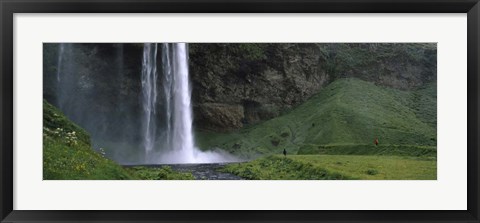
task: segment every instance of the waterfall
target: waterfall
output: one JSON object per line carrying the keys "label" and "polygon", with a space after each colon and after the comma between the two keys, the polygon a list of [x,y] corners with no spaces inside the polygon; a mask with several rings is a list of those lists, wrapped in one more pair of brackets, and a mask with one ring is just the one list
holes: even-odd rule
{"label": "waterfall", "polygon": [[[132,87],[132,78],[136,75],[130,75],[128,63],[130,48],[126,48],[124,44],[117,44],[106,47],[83,45],[72,43],[59,43],[57,48],[59,56],[52,61],[57,64],[57,70],[51,73],[55,88],[55,104],[67,117],[87,130],[91,135],[93,148],[106,148],[108,156],[122,163],[157,164],[166,163],[201,163],[235,161],[236,159],[225,152],[217,151],[202,152],[196,147],[194,141],[192,104],[191,99],[192,88],[190,84],[188,54],[188,45],[184,43],[143,43],[143,54],[141,54],[141,72],[140,77],[134,81],[141,81]],[[111,57],[104,58],[104,52],[110,53]]]}
{"label": "waterfall", "polygon": [[169,44],[165,43],[162,46],[162,51],[163,75],[164,79],[163,80],[164,93],[165,103],[165,118],[166,122],[165,139],[165,143],[164,148],[168,149],[172,149],[171,139],[172,125],[171,119],[172,115],[171,101],[172,93],[172,83],[173,79],[172,74],[172,69],[170,60],[170,49]]}
{"label": "waterfall", "polygon": [[[191,90],[189,82],[187,47],[186,43],[174,43],[172,44],[164,43],[162,47],[163,80],[165,112],[166,126],[164,147],[169,155],[163,154],[161,158],[162,162],[195,162],[195,152],[194,139],[192,131],[192,124],[193,120],[191,102]],[[168,156],[168,160],[163,159]]]}
{"label": "waterfall", "polygon": [[75,61],[73,58],[73,47],[72,43],[60,43],[58,47],[58,58],[57,62],[56,83],[56,104],[69,118],[73,119],[74,113],[72,107],[72,101],[70,97],[72,91],[75,87],[75,79],[74,70],[76,69],[75,65]]}
{"label": "waterfall", "polygon": [[192,127],[193,121],[191,98],[191,89],[189,77],[188,58],[188,47],[186,43],[164,43],[161,48],[162,66],[162,70],[163,76],[162,81],[164,98],[160,103],[164,105],[165,133],[158,141],[156,136],[157,128],[156,112],[157,100],[157,44],[147,43],[144,46],[142,66],[142,85],[143,127],[145,162],[150,163],[205,163],[214,162],[237,161],[236,158],[224,152],[214,151],[204,152],[195,147],[193,131]]}
{"label": "waterfall", "polygon": [[186,45],[185,43],[178,43],[174,45],[174,61],[173,68],[175,75],[173,85],[174,95],[173,95],[175,115],[173,121],[173,131],[172,146],[182,154],[184,155],[184,159],[191,161],[194,154],[194,145],[192,129],[192,124],[193,120],[191,102],[191,91],[189,82],[188,59]]}
{"label": "waterfall", "polygon": [[56,75],[57,81],[58,82],[60,82],[60,77],[62,66],[62,64],[64,56],[65,43],[60,43],[59,45],[58,54],[57,71]]}
{"label": "waterfall", "polygon": [[157,88],[157,66],[156,62],[157,58],[157,44],[149,43],[145,43],[143,51],[142,70],[141,76],[142,94],[143,118],[143,140],[145,157],[145,161],[148,162],[153,157],[150,157],[152,151],[155,144],[156,124],[155,116],[156,110]]}

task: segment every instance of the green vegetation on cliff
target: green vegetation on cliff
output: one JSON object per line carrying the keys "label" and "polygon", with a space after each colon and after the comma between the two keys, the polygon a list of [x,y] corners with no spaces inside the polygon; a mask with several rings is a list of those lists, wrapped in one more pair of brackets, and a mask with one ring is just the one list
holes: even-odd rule
{"label": "green vegetation on cliff", "polygon": [[[330,76],[330,80],[335,80],[338,78],[355,77],[384,85],[402,89],[410,89],[414,86],[420,86],[436,78],[436,44],[427,43],[350,43],[348,44],[318,44],[323,62],[321,66]],[[397,72],[402,75],[395,74]]]}
{"label": "green vegetation on cliff", "polygon": [[[196,136],[199,147],[205,149],[218,147],[234,154],[249,158],[255,157],[259,155],[280,153],[285,148],[289,154],[295,154],[300,151],[305,154],[309,151],[315,154],[335,154],[354,154],[353,150],[360,147],[365,151],[372,149],[376,154],[391,155],[424,156],[436,156],[436,84],[429,84],[420,89],[412,91],[404,91],[376,85],[372,83],[354,78],[344,78],[333,82],[301,105],[285,114],[267,121],[229,133],[220,133],[204,131],[198,131]],[[372,141],[378,137],[382,149],[376,148]],[[341,148],[336,150],[331,148]]]}

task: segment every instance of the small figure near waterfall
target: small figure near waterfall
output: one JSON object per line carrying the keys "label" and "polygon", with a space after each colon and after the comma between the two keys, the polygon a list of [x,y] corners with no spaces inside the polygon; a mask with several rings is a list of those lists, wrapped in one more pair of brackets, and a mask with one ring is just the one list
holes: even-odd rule
{"label": "small figure near waterfall", "polygon": [[285,158],[287,154],[287,153],[285,148],[284,147],[283,154]]}

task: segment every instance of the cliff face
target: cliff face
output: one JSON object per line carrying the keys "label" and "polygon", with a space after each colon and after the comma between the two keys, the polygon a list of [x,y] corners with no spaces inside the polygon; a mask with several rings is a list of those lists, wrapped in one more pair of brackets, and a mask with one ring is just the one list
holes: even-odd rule
{"label": "cliff face", "polygon": [[250,124],[278,116],[280,112],[298,104],[320,89],[323,84],[328,80],[328,75],[322,68],[319,48],[312,44],[190,44],[191,73],[193,85],[193,98],[195,106],[196,122],[197,126],[223,131],[240,128],[245,124]]}
{"label": "cliff face", "polygon": [[[192,86],[192,102],[194,106],[194,125],[198,128],[222,132],[229,131],[275,117],[299,105],[328,84],[337,79],[347,77],[354,77],[381,85],[405,90],[417,88],[436,79],[436,44],[315,44],[311,43],[289,44],[282,43],[262,44],[201,44],[189,44],[190,71]],[[78,117],[70,117],[78,123],[87,122],[93,125],[84,127],[91,131],[100,131],[120,137],[138,137],[132,131],[116,132],[115,125],[98,127],[98,123],[122,123],[127,122],[131,129],[138,129],[140,122],[138,118],[141,112],[141,74],[142,44],[75,44],[68,52],[73,80],[69,82],[72,86],[59,86],[63,89],[71,89],[71,97],[76,97],[74,103],[63,108],[73,110],[69,114],[79,113]],[[45,44],[44,49],[44,97],[58,107],[59,87],[55,79],[58,53],[58,44]],[[161,71],[161,56],[159,52],[158,61],[159,71]],[[160,103],[158,111],[163,111]],[[93,123],[91,119],[101,120]],[[159,85],[163,78],[158,78]]]}
{"label": "cliff face", "polygon": [[404,90],[416,88],[436,79],[436,44],[311,44],[190,44],[190,72],[192,77],[195,123],[199,127],[216,131],[227,131],[272,118],[300,104],[319,91],[325,85],[339,78],[350,77],[355,77],[378,84]]}

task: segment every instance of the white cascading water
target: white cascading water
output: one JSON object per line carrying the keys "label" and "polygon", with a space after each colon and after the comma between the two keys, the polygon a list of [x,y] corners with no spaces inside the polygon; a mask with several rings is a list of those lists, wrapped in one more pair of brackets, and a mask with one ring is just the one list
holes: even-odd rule
{"label": "white cascading water", "polygon": [[142,65],[141,81],[142,89],[143,122],[143,133],[144,139],[143,139],[145,158],[145,162],[150,162],[152,158],[151,155],[155,144],[156,124],[155,116],[156,112],[157,94],[157,89],[156,85],[157,79],[157,67],[156,63],[157,57],[157,43],[145,43],[144,47]]}
{"label": "white cascading water", "polygon": [[[72,43],[60,43],[58,49],[57,71],[56,74],[57,86],[56,94],[57,106],[72,119],[75,116],[72,108],[71,91],[75,83],[75,79],[73,70],[75,70],[75,61],[76,60],[72,59],[73,55],[73,48]],[[76,99],[81,98],[81,95],[76,94]]]}
{"label": "white cascading water", "polygon": [[142,68],[142,82],[144,117],[144,144],[146,157],[145,161],[149,163],[205,163],[220,162],[237,161],[237,159],[225,152],[213,151],[204,152],[195,147],[192,126],[193,120],[191,100],[191,89],[189,80],[188,57],[188,49],[186,43],[162,44],[163,86],[165,95],[164,99],[166,127],[164,141],[162,146],[163,150],[159,151],[155,151],[156,131],[155,110],[157,94],[156,86],[157,74],[156,58],[157,48],[157,44],[148,43],[144,45],[144,50]]}
{"label": "white cascading water", "polygon": [[57,72],[56,79],[57,77],[57,82],[60,82],[60,77],[62,66],[63,59],[64,55],[65,43],[60,43],[59,46],[58,58],[57,67]]}
{"label": "white cascading water", "polygon": [[171,141],[172,139],[171,132],[172,134],[172,120],[171,122],[172,112],[171,100],[172,94],[172,84],[173,80],[171,63],[170,54],[170,44],[164,43],[162,45],[162,52],[163,74],[164,80],[163,78],[163,83],[165,98],[165,118],[166,122],[165,141],[164,148],[171,149],[172,147]]}
{"label": "white cascading water", "polygon": [[173,57],[174,64],[173,65],[174,80],[173,91],[174,91],[173,98],[173,112],[174,110],[173,124],[172,147],[177,151],[178,151],[185,161],[194,162],[194,144],[192,130],[192,124],[193,120],[192,116],[191,97],[191,90],[189,84],[189,79],[188,62],[186,44],[184,43],[174,44]]}

